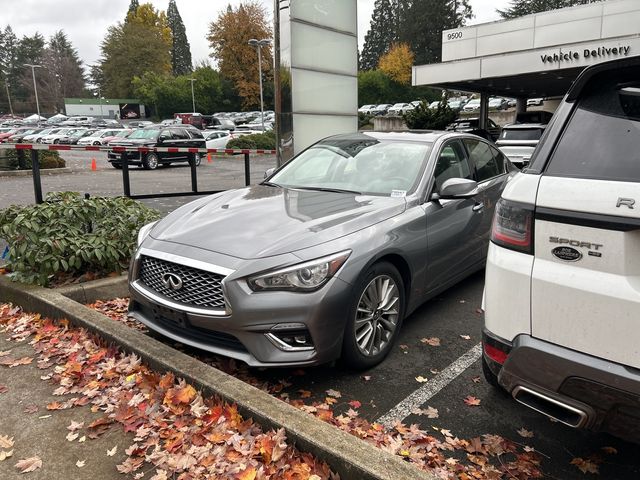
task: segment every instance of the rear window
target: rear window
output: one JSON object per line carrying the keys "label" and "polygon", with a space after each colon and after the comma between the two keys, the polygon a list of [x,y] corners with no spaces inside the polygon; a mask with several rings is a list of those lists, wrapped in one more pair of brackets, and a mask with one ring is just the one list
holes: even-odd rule
{"label": "rear window", "polygon": [[510,140],[533,141],[538,140],[542,137],[543,130],[539,128],[532,128],[530,129],[504,129],[501,134],[500,139],[505,140]]}
{"label": "rear window", "polygon": [[607,71],[594,76],[586,87],[574,113],[552,157],[546,173],[550,175],[618,181],[640,182],[640,67],[633,67],[622,70]]}

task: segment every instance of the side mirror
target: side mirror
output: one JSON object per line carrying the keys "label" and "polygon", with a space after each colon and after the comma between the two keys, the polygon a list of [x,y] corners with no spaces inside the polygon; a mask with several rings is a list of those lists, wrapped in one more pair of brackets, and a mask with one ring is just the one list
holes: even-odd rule
{"label": "side mirror", "polygon": [[264,175],[264,179],[268,178],[269,177],[274,173],[275,169],[275,167],[272,167],[265,171]]}
{"label": "side mirror", "polygon": [[473,180],[461,178],[451,178],[445,181],[437,194],[439,199],[457,199],[473,197],[476,193],[477,186],[477,182]]}

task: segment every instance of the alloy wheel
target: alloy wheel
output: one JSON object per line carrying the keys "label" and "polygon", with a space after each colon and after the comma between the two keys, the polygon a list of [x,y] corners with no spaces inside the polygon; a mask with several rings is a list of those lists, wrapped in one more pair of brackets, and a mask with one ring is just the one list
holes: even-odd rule
{"label": "alloy wheel", "polygon": [[369,357],[379,354],[391,340],[398,324],[400,303],[400,295],[395,281],[389,275],[379,275],[371,280],[363,292],[357,306],[354,326],[356,343],[361,353]]}

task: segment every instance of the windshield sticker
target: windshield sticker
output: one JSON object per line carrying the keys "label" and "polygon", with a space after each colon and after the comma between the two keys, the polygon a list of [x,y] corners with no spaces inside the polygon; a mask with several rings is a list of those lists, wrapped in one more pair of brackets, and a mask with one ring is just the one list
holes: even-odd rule
{"label": "windshield sticker", "polygon": [[405,197],[406,195],[406,191],[402,190],[392,190],[390,196],[393,197]]}

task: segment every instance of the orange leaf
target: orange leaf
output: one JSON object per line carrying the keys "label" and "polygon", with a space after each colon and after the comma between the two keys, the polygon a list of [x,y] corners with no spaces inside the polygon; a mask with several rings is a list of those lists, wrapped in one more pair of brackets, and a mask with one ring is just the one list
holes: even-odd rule
{"label": "orange leaf", "polygon": [[253,467],[248,467],[243,471],[236,474],[236,479],[239,480],[253,480],[256,478],[257,472],[255,468]]}
{"label": "orange leaf", "polygon": [[190,385],[187,385],[181,388],[172,388],[168,390],[165,396],[164,401],[165,404],[188,404],[192,402],[195,397],[197,393],[194,387]]}
{"label": "orange leaf", "polygon": [[469,405],[470,406],[479,406],[481,402],[481,400],[473,396],[467,396],[464,400],[465,404]]}

